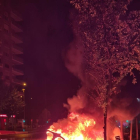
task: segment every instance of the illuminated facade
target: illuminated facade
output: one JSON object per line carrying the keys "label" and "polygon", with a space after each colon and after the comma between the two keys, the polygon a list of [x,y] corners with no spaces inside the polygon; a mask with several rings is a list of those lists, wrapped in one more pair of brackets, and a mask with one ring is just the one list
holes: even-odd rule
{"label": "illuminated facade", "polygon": [[0,76],[4,81],[6,84],[11,85],[21,85],[23,84],[22,80],[20,80],[24,74],[22,70],[23,61],[22,57],[23,53],[23,51],[22,47],[23,41],[21,36],[23,31],[22,28],[22,19],[19,13],[13,9],[12,8],[10,5],[10,1],[8,0],[0,0]]}

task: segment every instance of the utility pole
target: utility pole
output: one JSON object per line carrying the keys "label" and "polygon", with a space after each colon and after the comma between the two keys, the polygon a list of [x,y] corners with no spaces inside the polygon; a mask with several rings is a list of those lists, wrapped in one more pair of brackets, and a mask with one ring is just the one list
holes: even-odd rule
{"label": "utility pole", "polygon": [[[25,102],[25,89],[22,89],[24,96],[23,94],[24,98],[24,104]],[[25,119],[25,104],[24,106],[24,121]]]}
{"label": "utility pole", "polygon": [[[25,101],[25,88],[22,89],[24,96],[24,103]],[[24,121],[25,119],[25,104],[24,106]],[[23,83],[24,88],[26,85],[26,83]]]}

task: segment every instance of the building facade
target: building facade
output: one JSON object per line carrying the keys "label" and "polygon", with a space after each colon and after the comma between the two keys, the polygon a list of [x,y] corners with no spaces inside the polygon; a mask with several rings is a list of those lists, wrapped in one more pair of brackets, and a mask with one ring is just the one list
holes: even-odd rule
{"label": "building facade", "polygon": [[22,57],[23,53],[23,43],[22,34],[23,30],[22,27],[22,23],[23,21],[21,16],[18,12],[13,9],[10,3],[10,0],[0,0],[0,76],[4,81],[6,84],[11,85],[11,84],[17,86],[23,85],[23,81],[21,80],[24,74],[22,70],[23,61]]}

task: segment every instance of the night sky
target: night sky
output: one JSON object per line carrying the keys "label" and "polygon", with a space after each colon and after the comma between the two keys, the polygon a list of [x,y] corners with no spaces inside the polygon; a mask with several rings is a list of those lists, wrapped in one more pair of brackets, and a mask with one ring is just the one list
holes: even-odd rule
{"label": "night sky", "polygon": [[[72,30],[70,26],[69,15],[72,7],[70,6],[69,1],[65,0],[24,0],[20,1],[16,1],[14,4],[22,14],[23,18],[23,28],[24,34],[23,32],[24,46],[24,72],[25,74],[24,79],[27,84],[25,93],[26,97],[26,105],[27,103],[26,110],[27,118],[37,118],[44,108],[46,108],[50,111],[52,115],[52,119],[57,120],[57,119],[65,116],[65,110],[67,109],[63,108],[63,103],[67,103],[67,98],[75,95],[80,86],[80,80],[66,69],[64,61],[65,57],[65,53],[68,48],[68,46],[74,39]],[[134,86],[136,92],[138,91]],[[131,85],[129,82],[129,87]],[[139,87],[137,84],[137,88]]]}
{"label": "night sky", "polygon": [[56,119],[59,118],[64,117],[65,111],[66,109],[63,108],[63,103],[66,103],[68,97],[72,97],[76,92],[79,87],[80,82],[74,75],[69,72],[65,66],[64,61],[64,55],[68,45],[73,39],[73,35],[72,31],[70,27],[69,17],[69,13],[71,8],[68,1],[64,0],[37,0],[27,1],[23,0],[22,2],[15,2],[15,5],[22,14],[23,18],[23,25],[24,31],[23,35],[24,43],[24,70],[25,74],[24,78],[27,85],[25,93],[26,97],[26,113],[27,118],[37,118],[43,109],[46,108],[50,111],[52,115],[52,119]]}

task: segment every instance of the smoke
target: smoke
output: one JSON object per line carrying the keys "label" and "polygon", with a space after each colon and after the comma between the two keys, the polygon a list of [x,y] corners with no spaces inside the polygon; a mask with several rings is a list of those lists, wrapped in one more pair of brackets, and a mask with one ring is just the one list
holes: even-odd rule
{"label": "smoke", "polygon": [[82,63],[83,61],[83,48],[84,48],[82,43],[81,43],[79,38],[77,36],[73,41],[68,47],[65,57],[65,65],[69,71],[75,75],[76,76],[83,81],[84,80],[83,75]]}
{"label": "smoke", "polygon": [[[80,37],[77,36],[77,34],[76,30],[74,30],[75,36],[74,40],[69,45],[65,55],[65,65],[69,71],[79,78],[81,81],[81,87],[77,92],[77,94],[72,97],[67,99],[67,104],[64,104],[64,108],[65,107],[69,110],[70,114],[71,112],[75,112],[81,114],[85,114],[90,117],[92,116],[93,119],[97,122],[94,128],[94,129],[98,130],[102,130],[103,128],[103,110],[97,106],[97,105],[92,98],[89,97],[87,93],[88,88],[87,87],[92,85],[88,85],[91,84],[90,78],[87,78],[84,72],[84,63],[83,65],[84,57],[84,46],[81,41]],[[76,26],[75,22],[74,21],[74,26]]]}
{"label": "smoke", "polygon": [[73,98],[69,98],[67,101],[70,108],[69,111],[72,112],[77,112],[77,111],[82,109],[86,107],[87,101],[87,99],[84,93],[86,92],[83,86],[79,91],[78,90],[77,96],[73,96]]}
{"label": "smoke", "polygon": [[140,112],[139,107],[140,109],[140,106],[139,102],[135,99],[137,98],[129,98],[127,97],[121,98],[117,96],[116,96],[111,103],[108,108],[109,108],[108,115],[109,113],[109,118],[115,116],[116,116],[117,119],[121,121],[132,120],[133,120],[133,118],[137,116]]}

